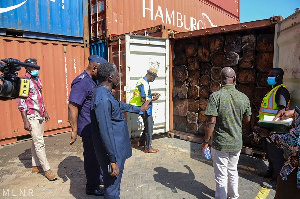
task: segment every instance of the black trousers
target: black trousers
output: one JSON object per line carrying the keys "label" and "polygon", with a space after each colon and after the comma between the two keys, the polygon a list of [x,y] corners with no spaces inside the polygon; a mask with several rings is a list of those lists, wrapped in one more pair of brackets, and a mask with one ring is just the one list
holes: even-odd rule
{"label": "black trousers", "polygon": [[84,153],[83,151],[84,161],[84,168],[86,176],[87,181],[86,185],[86,189],[89,190],[99,189],[100,182],[101,183],[103,183],[103,173],[97,160],[93,144],[93,141],[91,136],[83,136],[82,138]]}
{"label": "black trousers", "polygon": [[144,129],[142,134],[140,138],[140,142],[145,142],[145,150],[150,150],[152,147],[152,142],[153,126],[153,119],[152,115],[148,115],[146,111],[140,116],[142,116],[144,125]]}

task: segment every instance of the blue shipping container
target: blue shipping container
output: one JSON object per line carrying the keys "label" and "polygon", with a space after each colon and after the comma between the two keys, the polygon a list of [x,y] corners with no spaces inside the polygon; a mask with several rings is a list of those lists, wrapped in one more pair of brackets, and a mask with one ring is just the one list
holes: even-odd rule
{"label": "blue shipping container", "polygon": [[93,55],[97,55],[104,58],[104,59],[108,60],[108,48],[107,41],[97,41],[90,43],[90,54]]}
{"label": "blue shipping container", "polygon": [[83,38],[83,17],[84,13],[88,13],[83,11],[83,4],[88,2],[85,0],[0,0],[0,33],[4,34],[8,30],[17,30],[25,33],[23,36],[42,37],[46,37],[42,39],[47,39],[47,37],[60,38],[65,37]]}

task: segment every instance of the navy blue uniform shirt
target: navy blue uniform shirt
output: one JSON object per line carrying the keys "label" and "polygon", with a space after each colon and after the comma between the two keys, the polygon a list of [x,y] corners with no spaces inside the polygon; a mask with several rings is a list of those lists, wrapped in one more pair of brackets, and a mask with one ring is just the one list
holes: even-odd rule
{"label": "navy blue uniform shirt", "polygon": [[141,108],[142,107],[133,106],[119,101],[114,98],[111,91],[106,88],[102,86],[98,86],[95,90],[91,105],[91,112],[92,134],[94,143],[95,151],[98,157],[108,156],[110,162],[120,162],[132,156],[131,144],[127,124],[126,119],[123,113],[126,112],[139,113]]}
{"label": "navy blue uniform shirt", "polygon": [[91,101],[93,94],[94,89],[97,87],[97,83],[92,79],[86,71],[83,72],[83,73],[76,77],[73,81],[71,85],[71,90],[70,94],[69,101],[75,103],[79,106],[77,123],[78,133],[79,136],[92,136],[91,133],[91,126],[90,111]]}

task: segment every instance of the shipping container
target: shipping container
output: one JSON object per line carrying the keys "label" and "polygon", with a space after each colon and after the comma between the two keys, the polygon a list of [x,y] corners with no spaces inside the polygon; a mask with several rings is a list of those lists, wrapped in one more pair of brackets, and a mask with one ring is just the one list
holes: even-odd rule
{"label": "shipping container", "polygon": [[281,22],[276,25],[275,37],[274,62],[274,68],[276,67],[282,68],[285,72],[283,81],[291,93],[291,108],[293,108],[297,105],[300,106],[300,46],[300,11],[297,12],[290,16],[285,19]]}
{"label": "shipping container", "polygon": [[[82,44],[62,42],[9,37],[0,36],[0,58],[15,58],[23,61],[28,58],[36,58],[38,61],[38,65],[41,67],[39,75],[43,85],[43,94],[45,105],[50,117],[50,121],[45,124],[45,135],[47,135],[70,130],[67,114],[68,99],[70,91],[70,87],[71,83],[75,77],[82,73],[87,65],[87,59],[85,51],[90,50]],[[0,101],[1,119],[0,132],[0,145],[3,144],[16,141],[20,136],[29,134],[29,132],[24,130],[24,125],[20,113],[17,108],[17,103],[15,99],[12,100]],[[23,68],[19,72],[19,76],[23,76],[25,73],[25,69]]]}
{"label": "shipping container", "polygon": [[90,44],[90,54],[93,55],[97,55],[104,58],[104,59],[108,60],[108,50],[107,41],[105,40],[98,40],[100,41],[95,41],[91,43]]}
{"label": "shipping container", "polygon": [[235,24],[224,26],[175,34],[170,40],[171,46],[171,56],[170,63],[172,75],[170,77],[171,92],[170,105],[170,129],[194,134],[203,136],[207,117],[204,114],[210,94],[220,89],[221,85],[220,72],[224,66],[232,67],[236,72],[237,76],[236,88],[247,95],[250,99],[252,111],[251,126],[243,126],[243,141],[245,145],[254,145],[261,146],[261,143],[254,143],[251,134],[253,127],[257,125],[259,108],[263,97],[271,88],[267,83],[268,72],[273,68],[274,45],[275,25],[283,19],[280,15],[269,19],[239,24]]}
{"label": "shipping container", "polygon": [[[129,103],[138,80],[146,75],[148,69],[151,64],[155,64],[159,65],[158,70],[158,76],[154,82],[150,83],[152,92],[157,92],[161,94],[161,98],[153,103],[154,133],[158,133],[167,132],[169,128],[169,40],[166,38],[132,35],[125,35],[124,37],[120,37],[114,41],[110,41],[108,45],[109,49],[109,61],[115,63],[121,75],[119,88],[115,90],[114,94],[116,98],[124,102]],[[143,125],[142,118],[137,114],[127,113],[127,121],[129,130],[131,137],[135,137],[139,136],[143,129]]]}
{"label": "shipping container", "polygon": [[95,41],[101,39],[134,31],[143,29],[149,27],[153,27],[162,24],[166,26],[170,29],[179,32],[183,32],[196,30],[231,24],[239,23],[239,0],[227,0],[226,2],[221,0],[192,0],[188,1],[184,0],[125,0],[121,1],[115,0],[90,0],[90,12],[91,34],[91,39]]}
{"label": "shipping container", "polygon": [[0,35],[9,35],[26,37],[74,42],[83,42],[83,38],[84,34],[83,27],[84,16],[89,13],[83,9],[88,9],[88,2],[85,0],[73,0],[71,1],[57,0],[6,0],[4,1],[0,1]]}

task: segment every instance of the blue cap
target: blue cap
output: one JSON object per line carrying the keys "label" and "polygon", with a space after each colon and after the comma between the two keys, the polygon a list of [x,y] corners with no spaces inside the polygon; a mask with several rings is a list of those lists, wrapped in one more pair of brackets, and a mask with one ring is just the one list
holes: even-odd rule
{"label": "blue cap", "polygon": [[90,63],[92,62],[101,63],[99,64],[103,63],[107,63],[107,60],[103,59],[105,58],[100,57],[97,55],[90,55],[88,59]]}

